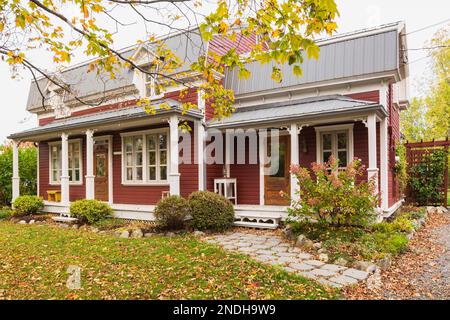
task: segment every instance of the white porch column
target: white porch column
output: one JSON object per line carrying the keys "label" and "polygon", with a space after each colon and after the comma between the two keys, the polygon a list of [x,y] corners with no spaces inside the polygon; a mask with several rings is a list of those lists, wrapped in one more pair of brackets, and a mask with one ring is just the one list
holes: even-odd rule
{"label": "white porch column", "polygon": [[[289,134],[290,132],[291,160],[290,158],[291,165],[299,165],[299,132],[300,134],[299,126],[294,123],[290,125]],[[290,174],[290,196],[292,200],[296,201],[299,197],[299,187],[295,175]]]}
{"label": "white porch column", "polygon": [[259,146],[258,150],[259,156],[259,166],[260,170],[259,175],[260,201],[260,205],[264,205],[265,203],[265,192],[264,194],[265,186],[265,173],[266,157],[267,135],[267,131],[266,129],[262,129],[258,131],[259,138],[259,142],[258,140]]}
{"label": "white porch column", "polygon": [[86,181],[86,199],[91,200],[95,198],[95,189],[94,191],[95,186],[94,182],[95,178],[94,173],[94,141],[93,137],[94,131],[90,129],[86,131],[86,177],[85,175]]}
{"label": "white porch column", "polygon": [[169,175],[170,193],[172,195],[180,195],[180,180],[179,167],[178,169],[179,163],[179,149],[178,142],[179,138],[178,131],[178,115],[171,115],[169,119],[170,131],[170,171]]}
{"label": "white porch column", "polygon": [[19,165],[19,152],[18,148],[19,142],[15,141],[12,142],[13,154],[13,165],[12,186],[12,201],[13,201],[20,196],[20,186]]}
{"label": "white porch column", "polygon": [[69,182],[68,161],[69,163],[68,154],[68,134],[66,133],[62,133],[61,138],[62,143],[61,152],[61,159],[62,157],[61,164],[61,175],[60,179],[61,185],[61,203],[68,206],[70,201],[69,198]]}
{"label": "white porch column", "polygon": [[195,133],[197,153],[198,176],[198,190],[203,191],[205,190],[205,170],[204,151],[205,129],[202,123],[202,121],[195,121],[194,125],[195,127]]}
{"label": "white porch column", "polygon": [[381,192],[381,209],[386,211],[389,207],[388,200],[388,118],[386,117],[381,120],[380,125],[380,180],[381,188],[380,186]]}
{"label": "white porch column", "polygon": [[376,114],[372,114],[367,117],[368,139],[368,143],[369,163],[367,171],[368,171],[368,179],[375,178],[375,192],[378,192],[378,174],[379,170],[377,166],[377,149],[376,118]]}

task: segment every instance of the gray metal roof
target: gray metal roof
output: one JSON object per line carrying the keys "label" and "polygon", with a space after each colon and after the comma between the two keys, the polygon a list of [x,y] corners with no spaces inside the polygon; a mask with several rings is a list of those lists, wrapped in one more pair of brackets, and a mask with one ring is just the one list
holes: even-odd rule
{"label": "gray metal roof", "polygon": [[[367,33],[356,34],[351,37],[345,37],[328,40],[328,42],[318,42],[320,49],[319,60],[309,59],[304,55],[305,59],[302,65],[303,76],[298,77],[293,74],[292,67],[287,64],[277,65],[273,62],[266,64],[256,62],[248,63],[247,68],[251,73],[250,79],[239,79],[237,69],[230,70],[226,73],[225,84],[228,89],[233,89],[236,96],[265,91],[325,81],[348,78],[397,70],[399,62],[398,31],[391,27]],[[283,75],[283,82],[277,83],[271,79],[271,73],[274,66],[280,67]]]}
{"label": "gray metal roof", "polygon": [[[111,79],[108,73],[97,74],[97,72],[88,72],[89,63],[84,63],[78,66],[70,68],[57,74],[58,78],[70,85],[71,90],[79,97],[86,97],[95,94],[121,89],[125,91],[129,91],[131,85],[134,89],[133,79],[134,71],[130,68],[123,68],[116,72],[116,78]],[[199,55],[205,54],[205,46],[197,29],[193,29],[185,32],[172,35],[159,42],[171,50],[184,64],[179,68],[173,72],[176,73],[189,70],[191,62],[197,61]],[[49,82],[47,78],[41,78],[37,82],[32,81],[30,88],[26,109],[29,111],[42,106],[42,98],[37,85],[48,99],[48,92],[44,92]],[[126,58],[132,57],[137,51],[136,46],[122,51],[122,55]],[[146,46],[150,52],[156,48],[156,43],[151,43]],[[66,96],[65,101],[73,98],[69,96]]]}
{"label": "gray metal roof", "polygon": [[374,110],[379,109],[385,114],[387,113],[382,106],[377,103],[366,101],[353,99],[340,95],[331,95],[319,97],[302,99],[256,106],[252,107],[244,107],[238,108],[231,116],[220,121],[214,120],[208,123],[208,127],[227,127],[253,125],[259,123],[267,123],[294,120],[298,120],[311,117],[316,118],[321,115],[326,115],[338,112],[341,114],[347,112],[355,112],[367,110]]}
{"label": "gray metal roof", "polygon": [[[13,134],[8,137],[10,139],[23,139],[44,134],[79,128],[89,127],[101,124],[102,125],[114,123],[122,121],[133,120],[147,117],[151,117],[173,113],[183,114],[179,102],[171,99],[166,99],[160,102],[161,104],[165,103],[172,107],[169,110],[158,108],[155,115],[148,114],[142,107],[136,106],[101,112],[88,115],[68,118],[55,121],[48,124]],[[197,110],[192,109],[183,115],[200,119],[203,118],[203,114]]]}

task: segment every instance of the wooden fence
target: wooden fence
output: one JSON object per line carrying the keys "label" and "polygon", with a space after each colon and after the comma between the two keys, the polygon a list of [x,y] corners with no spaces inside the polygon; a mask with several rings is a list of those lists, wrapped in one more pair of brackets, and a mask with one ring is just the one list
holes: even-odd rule
{"label": "wooden fence", "polygon": [[[448,159],[450,142],[448,138],[444,141],[434,141],[410,143],[408,142],[405,144],[406,148],[406,155],[408,167],[408,173],[410,177],[414,174],[412,170],[415,166],[423,162],[426,155],[434,152],[438,150],[445,150],[447,157],[445,172],[442,183],[438,191],[439,191],[440,197],[433,202],[427,205],[438,205],[447,206],[447,195],[449,183],[449,168]],[[413,193],[409,185],[407,191],[407,200],[410,204],[416,202]]]}

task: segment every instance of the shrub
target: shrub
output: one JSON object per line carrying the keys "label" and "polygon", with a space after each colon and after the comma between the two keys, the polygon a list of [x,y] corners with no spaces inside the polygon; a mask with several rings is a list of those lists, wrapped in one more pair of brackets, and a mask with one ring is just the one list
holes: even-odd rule
{"label": "shrub", "polygon": [[[20,194],[25,195],[33,195],[37,194],[37,148],[30,144],[25,146],[21,146],[19,149],[19,163],[20,171],[19,169],[20,181]],[[12,193],[12,161],[13,157],[11,144],[0,146],[0,206],[4,205],[8,205],[11,203]]]}
{"label": "shrub", "polygon": [[157,223],[160,228],[176,230],[181,229],[185,226],[185,222],[186,218],[189,214],[189,204],[187,200],[179,196],[174,195],[161,199],[156,205],[154,213]]}
{"label": "shrub", "polygon": [[230,201],[223,197],[215,193],[207,191],[198,191],[193,193],[189,197],[189,202],[192,218],[192,226],[197,229],[201,230],[222,231],[231,227],[234,222],[234,208]]}
{"label": "shrub", "polygon": [[2,207],[4,208],[0,208],[0,219],[4,219],[9,218],[12,214],[12,210],[8,207]]}
{"label": "shrub", "polygon": [[291,220],[296,220],[296,218],[304,218],[316,220],[322,223],[331,224],[338,226],[347,225],[366,225],[371,221],[374,216],[374,208],[377,206],[378,196],[374,194],[375,181],[372,179],[369,181],[357,182],[357,177],[365,174],[365,168],[361,164],[360,160],[355,159],[343,170],[338,170],[339,167],[338,162],[334,157],[330,157],[329,161],[324,164],[318,164],[314,163],[312,167],[312,173],[308,169],[297,166],[292,166],[291,171],[297,178],[300,191],[300,201],[293,201],[293,207],[288,209]]}
{"label": "shrub", "polygon": [[96,200],[80,200],[73,202],[70,206],[70,214],[75,217],[79,219],[81,222],[85,222],[91,224],[99,221],[111,215],[113,211],[111,207],[106,203]]}
{"label": "shrub", "polygon": [[17,215],[29,215],[38,213],[42,209],[44,205],[42,197],[36,196],[25,195],[17,198],[13,201],[14,213],[12,214]]}
{"label": "shrub", "polygon": [[440,191],[444,181],[447,158],[447,153],[443,150],[437,150],[425,154],[421,162],[412,168],[410,174],[410,183],[412,194],[420,206],[438,203],[441,201],[441,195]]}

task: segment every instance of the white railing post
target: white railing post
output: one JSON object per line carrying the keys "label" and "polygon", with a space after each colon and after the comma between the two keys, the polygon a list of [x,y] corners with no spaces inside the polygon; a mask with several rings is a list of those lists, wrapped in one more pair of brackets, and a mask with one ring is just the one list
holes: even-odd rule
{"label": "white railing post", "polygon": [[172,115],[169,120],[170,132],[170,171],[169,175],[170,193],[172,195],[180,195],[180,177],[178,165],[179,165],[179,149],[178,140],[179,142],[178,127],[179,121],[177,115]]}
{"label": "white railing post", "polygon": [[368,179],[374,179],[375,185],[375,191],[377,194],[379,190],[378,185],[378,176],[379,170],[377,166],[377,141],[376,118],[376,114],[372,114],[367,117],[368,139],[368,144],[369,162],[367,172],[368,170]]}
{"label": "white railing post", "polygon": [[18,148],[19,146],[19,142],[15,141],[12,142],[13,154],[13,165],[12,186],[12,201],[13,201],[20,196],[20,186],[19,165],[19,152]]}
{"label": "white railing post", "polygon": [[70,201],[69,188],[69,176],[68,165],[69,161],[68,154],[68,133],[61,133],[61,140],[62,143],[61,148],[61,175],[60,179],[61,185],[61,204],[68,206]]}
{"label": "white railing post", "polygon": [[94,131],[90,129],[86,131],[86,177],[85,175],[86,183],[86,199],[95,199],[95,185],[94,180],[95,182],[94,169],[94,139],[93,137]]}

